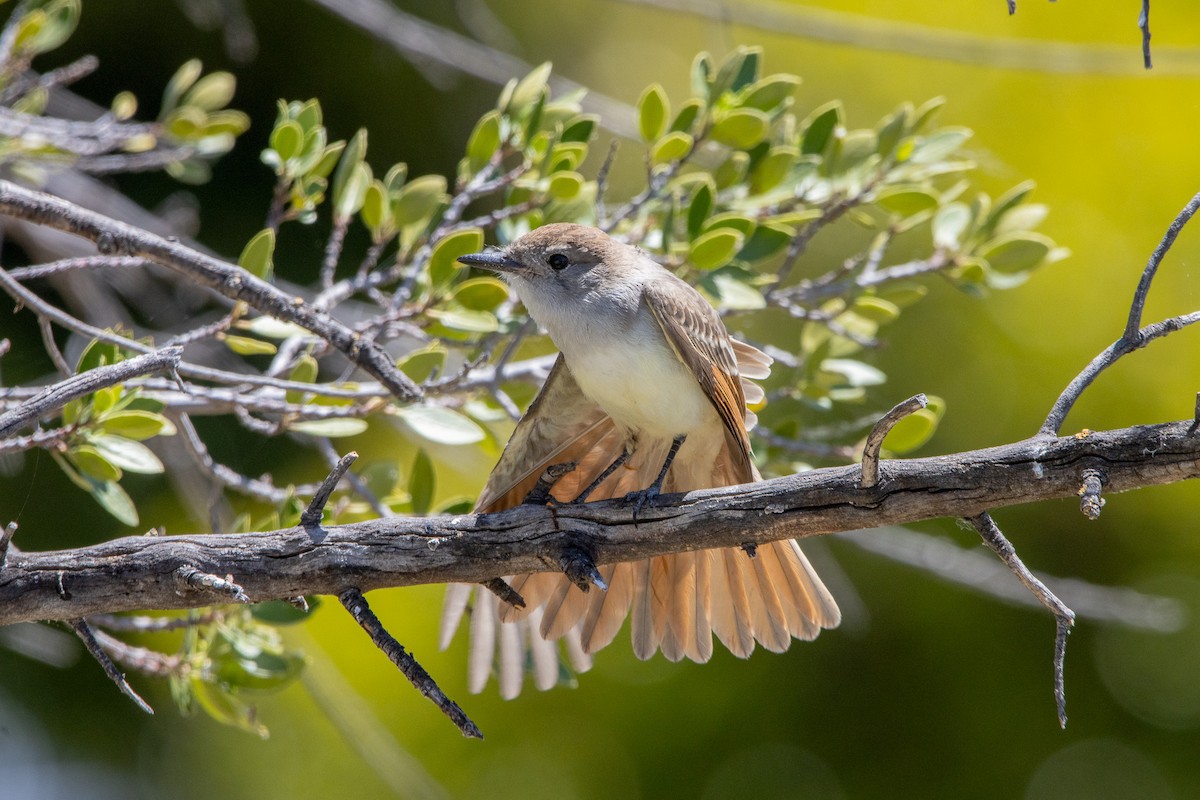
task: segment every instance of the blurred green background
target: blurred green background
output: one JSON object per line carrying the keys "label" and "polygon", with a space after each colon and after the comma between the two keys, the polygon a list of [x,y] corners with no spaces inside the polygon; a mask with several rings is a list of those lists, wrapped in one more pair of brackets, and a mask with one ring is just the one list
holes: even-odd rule
{"label": "blurred green background", "polygon": [[[485,742],[465,741],[331,603],[290,637],[312,660],[304,680],[259,706],[269,741],[174,711],[164,683],[133,678],[159,714],[143,717],[85,656],[60,670],[0,647],[0,795],[15,797],[521,797],[806,797],[1187,798],[1200,792],[1200,560],[1195,485],[1177,485],[1111,497],[1099,522],[1087,523],[1070,501],[1000,510],[995,516],[1031,568],[1177,598],[1193,613],[1186,628],[1166,636],[1080,619],[1066,660],[1069,729],[1057,729],[1051,692],[1052,619],[1042,611],[1012,606],[865,552],[844,538],[806,545],[847,612],[844,626],[779,656],[759,651],[746,663],[719,652],[708,665],[636,662],[623,635],[573,689],[527,693],[514,702],[465,694],[465,636],[446,653],[435,652],[440,587],[375,592],[369,599],[386,624],[486,732]],[[975,183],[995,195],[1026,177],[1038,182],[1034,199],[1052,208],[1043,230],[1074,253],[1018,289],[977,301],[940,284],[886,333],[889,344],[873,360],[890,375],[881,406],[921,391],[946,397],[950,411],[924,454],[950,453],[1032,436],[1062,386],[1119,333],[1140,270],[1171,219],[1200,187],[1200,5],[1155,4],[1156,70],[1142,72],[1136,3],[1022,3],[1012,18],[1001,3],[850,1],[715,4],[709,17],[631,2],[460,2],[408,10],[456,31],[478,33],[532,65],[552,59],[557,73],[630,105],[652,80],[683,98],[693,54],[752,43],[765,47],[765,71],[801,74],[798,111],[841,97],[851,126],[868,127],[902,101],[948,97],[940,122],[974,128]],[[258,161],[279,99],[320,98],[333,137],[370,128],[372,162],[452,175],[466,136],[500,89],[442,65],[412,62],[314,3],[246,2],[258,52],[231,57],[220,32],[195,25],[182,11],[225,3],[85,3],[81,29],[43,70],[88,52],[101,58],[101,69],[74,88],[100,104],[131,88],[152,115],[167,77],[190,56],[238,76],[235,106],[252,114],[254,125],[205,186],[197,187],[203,245],[231,258],[262,225],[273,177]],[[1127,358],[1086,393],[1064,430],[1097,429],[1189,418],[1199,386],[1196,332],[1186,331]],[[34,550],[97,541],[123,533],[43,457],[30,456],[20,474],[0,481],[0,519],[20,521],[19,545]],[[1200,230],[1183,233],[1151,293],[1146,321],[1200,308]],[[132,485],[146,522],[177,532],[205,529],[205,521],[182,516],[161,480]],[[151,207],[182,189],[160,174],[115,178],[119,188]],[[476,492],[490,464],[472,456],[439,475],[444,494]],[[322,238],[291,228],[290,252],[299,263],[318,264]],[[278,468],[270,451],[241,452],[232,441],[220,456],[261,470]],[[975,536],[946,521],[919,527],[977,548]],[[285,467],[293,479],[319,480],[325,469],[314,459]],[[69,662],[78,648],[65,636],[47,644]]]}

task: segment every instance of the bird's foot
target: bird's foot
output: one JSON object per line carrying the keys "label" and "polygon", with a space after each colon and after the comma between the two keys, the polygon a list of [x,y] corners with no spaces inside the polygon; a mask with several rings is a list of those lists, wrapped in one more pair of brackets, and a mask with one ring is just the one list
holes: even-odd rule
{"label": "bird's foot", "polygon": [[661,494],[661,484],[657,481],[644,489],[628,493],[624,498],[625,502],[634,504],[633,513],[633,520],[635,525],[642,510],[647,506],[653,507],[656,500]]}

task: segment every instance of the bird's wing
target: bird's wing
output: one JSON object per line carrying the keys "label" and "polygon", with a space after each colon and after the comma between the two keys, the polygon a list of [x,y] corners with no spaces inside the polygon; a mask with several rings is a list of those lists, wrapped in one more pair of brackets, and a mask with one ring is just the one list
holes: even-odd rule
{"label": "bird's wing", "polygon": [[693,302],[681,302],[678,294],[657,283],[649,283],[644,288],[644,298],[653,316],[679,360],[688,367],[723,421],[737,467],[739,482],[752,481],[750,444],[745,423],[745,398],[740,379],[737,359],[731,339],[715,310],[700,298]]}
{"label": "bird's wing", "polygon": [[[541,390],[516,427],[476,503],[476,512],[495,512],[519,505],[548,466],[578,459],[593,449],[594,445],[615,427],[611,419],[581,391],[560,353]],[[582,475],[569,475],[563,480],[573,484],[582,479]]]}

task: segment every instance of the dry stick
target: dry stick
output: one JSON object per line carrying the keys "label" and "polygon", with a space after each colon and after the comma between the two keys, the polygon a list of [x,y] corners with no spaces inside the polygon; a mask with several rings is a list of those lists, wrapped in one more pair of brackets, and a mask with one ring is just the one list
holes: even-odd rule
{"label": "dry stick", "polygon": [[906,400],[894,407],[881,418],[877,422],[866,439],[861,464],[860,488],[866,489],[874,487],[878,482],[880,453],[884,439],[894,426],[902,419],[918,410],[926,407],[928,403],[926,395],[921,393]]}
{"label": "dry stick", "polygon": [[264,313],[302,326],[328,342],[354,363],[376,378],[398,399],[408,401],[419,399],[422,391],[395,366],[387,353],[323,311],[311,309],[302,299],[291,296],[242,269],[167,239],[85,209],[51,195],[26,189],[8,181],[0,181],[0,213],[91,239],[103,255],[124,255],[144,257],[188,278],[193,283],[212,289],[230,299],[244,302]]}
{"label": "dry stick", "polygon": [[105,651],[97,640],[95,633],[87,622],[82,619],[69,621],[73,630],[83,643],[88,651],[102,667],[107,675],[127,697],[131,699],[141,710],[148,714],[154,715],[152,707],[132,689],[125,676],[119,669]]}
{"label": "dry stick", "polygon": [[229,599],[241,603],[252,603],[241,585],[233,581],[232,574],[222,578],[214,574],[205,572],[189,565],[182,565],[174,572],[179,588],[188,588],[200,590],[206,593],[221,595],[223,599]]}
{"label": "dry stick", "polygon": [[6,436],[47,413],[56,411],[75,399],[140,376],[175,369],[181,361],[182,348],[165,348],[160,350],[111,365],[99,367],[50,386],[33,398],[14,409],[0,416],[0,437]]}
{"label": "dry stick", "polygon": [[393,636],[389,634],[378,618],[371,610],[364,596],[358,589],[350,588],[339,593],[338,598],[354,618],[367,633],[375,645],[395,664],[414,687],[430,700],[453,722],[466,737],[482,739],[483,735],[474,722],[470,720],[458,705],[448,698],[433,679]]}
{"label": "dry stick", "polygon": [[1200,320],[1200,312],[1177,316],[1141,328],[1141,318],[1152,282],[1162,261],[1173,245],[1181,230],[1200,208],[1200,193],[1193,197],[1172,222],[1144,268],[1133,298],[1125,328],[1121,338],[1094,358],[1069,384],[1056,401],[1039,431],[1040,435],[1055,435],[1060,429],[1067,414],[1082,393],[1102,371],[1130,352],[1145,346],[1150,342]]}
{"label": "dry stick", "polygon": [[10,521],[0,533],[0,571],[6,566],[8,554],[13,537],[18,528],[18,524],[14,521]]}
{"label": "dry stick", "polygon": [[1142,46],[1144,69],[1151,69],[1153,66],[1150,47],[1151,35],[1149,24],[1150,0],[1142,0],[1142,5],[1138,20],[1138,25],[1142,34]]}
{"label": "dry stick", "polygon": [[301,515],[300,524],[305,527],[319,525],[322,519],[324,508],[330,496],[350,467],[358,458],[357,452],[351,451],[340,459],[315,493],[309,505]]}
{"label": "dry stick", "polygon": [[1067,721],[1065,704],[1064,666],[1066,641],[1075,620],[1075,614],[1036,577],[1024,564],[1017,555],[1012,545],[1003,535],[988,512],[965,519],[979,533],[986,543],[1004,562],[1045,608],[1054,615],[1056,622],[1056,633],[1054,663],[1054,693],[1060,727],[1065,729]]}
{"label": "dry stick", "polygon": [[480,582],[480,585],[495,595],[503,602],[517,608],[526,608],[526,603],[524,598],[503,579],[498,577]]}
{"label": "dry stick", "polygon": [[1082,474],[1082,484],[1079,491],[1081,512],[1090,520],[1098,519],[1106,500],[1101,496],[1105,477],[1103,471],[1096,469],[1085,469]]}
{"label": "dry stick", "polygon": [[[182,608],[212,605],[211,594],[180,590],[174,574],[181,566],[234,576],[255,601],[342,592],[350,582],[360,590],[438,583],[478,583],[493,577],[555,569],[562,549],[584,537],[598,565],[637,561],[661,555],[766,542],[945,517],[969,517],[1003,506],[1077,497],[1082,469],[1103,469],[1107,476],[1105,495],[1200,477],[1200,437],[1188,435],[1190,420],[1061,438],[1037,437],[1013,444],[935,457],[890,461],[886,481],[867,491],[856,486],[862,470],[858,465],[820,469],[745,485],[663,496],[653,508],[645,508],[634,529],[625,502],[615,500],[547,508],[525,505],[494,514],[384,519],[324,527],[318,540],[302,526],[257,533],[126,537],[60,552],[10,551],[0,578],[0,624],[34,620],[75,619],[102,612]],[[70,585],[69,598],[57,590],[60,573]]]}

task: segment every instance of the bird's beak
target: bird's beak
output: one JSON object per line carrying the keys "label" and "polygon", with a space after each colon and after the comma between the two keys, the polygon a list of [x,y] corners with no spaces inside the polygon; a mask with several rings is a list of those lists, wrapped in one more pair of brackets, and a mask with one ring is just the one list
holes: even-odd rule
{"label": "bird's beak", "polygon": [[502,273],[509,273],[521,270],[524,266],[519,262],[507,257],[502,250],[493,251],[460,256],[457,260],[463,264]]}

